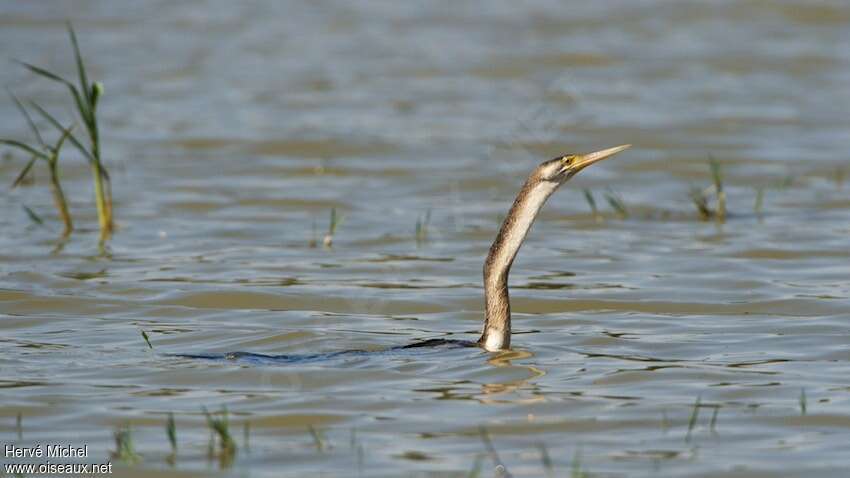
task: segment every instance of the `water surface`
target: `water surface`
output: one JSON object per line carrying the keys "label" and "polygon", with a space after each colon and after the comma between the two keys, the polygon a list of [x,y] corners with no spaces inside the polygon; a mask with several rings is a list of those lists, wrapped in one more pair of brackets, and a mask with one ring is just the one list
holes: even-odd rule
{"label": "water surface", "polygon": [[[850,186],[844,183],[850,140],[850,8],[843,2],[772,2],[507,2],[469,3],[317,2],[0,2],[0,59],[20,58],[72,75],[63,20],[73,18],[92,75],[107,85],[101,108],[105,155],[113,177],[118,231],[105,254],[98,250],[88,170],[70,148],[61,170],[80,230],[63,244],[42,170],[31,187],[0,188],[0,370],[2,443],[90,445],[90,462],[114,461],[120,476],[465,476],[479,464],[482,477],[498,473],[488,438],[504,467],[515,476],[567,475],[575,465],[594,476],[844,476],[850,463],[850,390],[848,361]],[[515,350],[496,354],[475,349],[381,351],[425,338],[475,339],[482,320],[481,262],[523,178],[537,163],[562,153],[599,149],[626,142],[634,148],[584,172],[550,200],[511,272]],[[709,186],[708,154],[722,163],[730,212],[727,222],[701,221],[687,196],[691,186]],[[0,83],[69,119],[71,110],[64,91],[8,63],[0,72]],[[281,365],[176,358],[181,353],[329,354],[345,349],[377,351]],[[201,407],[216,412],[226,405],[238,450],[231,461],[208,451],[209,434]],[[129,424],[140,461],[134,466],[111,456],[114,430]],[[0,136],[26,138],[27,129],[11,101],[0,101]],[[321,246],[332,208],[343,217],[330,249]],[[172,458],[164,427],[169,412],[176,418],[179,452]],[[26,158],[0,159],[0,176],[10,184]],[[613,212],[603,196],[616,193],[630,210],[626,219]],[[592,190],[601,214],[592,215],[581,189]],[[23,204],[45,217],[45,226],[31,224]],[[415,225],[430,220],[418,240]]]}

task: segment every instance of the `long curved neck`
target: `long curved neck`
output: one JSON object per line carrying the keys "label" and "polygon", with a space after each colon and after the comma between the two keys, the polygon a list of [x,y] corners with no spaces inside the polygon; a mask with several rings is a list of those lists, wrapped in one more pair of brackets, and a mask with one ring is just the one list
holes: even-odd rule
{"label": "long curved neck", "polygon": [[484,265],[485,317],[482,335],[478,342],[479,345],[489,351],[501,350],[510,348],[511,328],[511,320],[508,287],[508,277],[511,266],[522,244],[536,217],[550,195],[558,188],[559,184],[546,181],[540,181],[532,175],[526,182],[515,200],[502,225],[496,238],[491,246]]}

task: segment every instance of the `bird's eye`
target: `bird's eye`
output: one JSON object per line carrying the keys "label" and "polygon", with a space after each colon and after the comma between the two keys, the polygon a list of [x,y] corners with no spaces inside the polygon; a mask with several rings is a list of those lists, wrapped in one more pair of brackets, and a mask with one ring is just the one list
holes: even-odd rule
{"label": "bird's eye", "polygon": [[563,160],[566,165],[570,165],[573,163],[574,159],[574,157],[572,156],[567,156],[569,157],[564,157]]}

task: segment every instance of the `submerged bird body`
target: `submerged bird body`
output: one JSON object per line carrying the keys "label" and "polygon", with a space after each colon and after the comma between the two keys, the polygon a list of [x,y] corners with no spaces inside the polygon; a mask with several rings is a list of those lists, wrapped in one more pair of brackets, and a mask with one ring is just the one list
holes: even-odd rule
{"label": "submerged bird body", "polygon": [[[623,145],[583,155],[574,154],[562,156],[542,163],[533,171],[524,184],[509,211],[487,255],[483,270],[485,305],[485,315],[481,338],[476,342],[447,339],[430,339],[388,349],[382,352],[390,352],[431,347],[452,348],[478,346],[488,351],[509,350],[511,343],[511,317],[508,287],[508,277],[512,264],[535,219],[549,197],[563,184],[584,168],[626,149],[631,145]],[[294,355],[268,355],[239,352],[220,354],[178,355],[187,358],[246,360],[257,363],[276,362],[293,362],[310,361],[370,353],[362,350],[347,350],[333,353]]]}

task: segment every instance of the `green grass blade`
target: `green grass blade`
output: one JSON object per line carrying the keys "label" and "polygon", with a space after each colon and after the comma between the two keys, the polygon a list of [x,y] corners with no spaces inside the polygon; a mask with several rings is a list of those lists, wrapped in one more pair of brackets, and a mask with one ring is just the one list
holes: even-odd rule
{"label": "green grass blade", "polygon": [[595,217],[597,214],[597,207],[595,199],[592,193],[589,189],[583,189],[583,192],[585,199],[590,207],[593,214]]}
{"label": "green grass blade", "polygon": [[722,176],[722,172],[720,163],[716,159],[713,155],[709,154],[709,164],[713,182],[716,190],[718,194],[723,191]]}
{"label": "green grass blade", "polygon": [[335,231],[339,223],[339,218],[337,212],[335,208],[332,208],[330,218],[329,233],[332,237],[335,233]]}
{"label": "green grass blade", "polygon": [[605,193],[605,198],[611,208],[615,210],[623,219],[628,218],[628,211],[626,207],[621,198],[612,192]]}
{"label": "green grass blade", "polygon": [[74,52],[75,59],[77,67],[80,84],[80,87],[84,93],[87,105],[92,106],[92,95],[85,69],[82,59],[76,35],[72,25],[70,21],[67,22],[67,27]]}
{"label": "green grass blade", "polygon": [[699,409],[701,405],[701,396],[698,396],[694,404],[693,409],[691,416],[689,420],[687,433],[685,439],[686,443],[690,441],[692,432],[695,427],[696,426],[699,414]]}
{"label": "green grass blade", "polygon": [[761,214],[763,206],[764,194],[764,188],[760,187],[756,191],[756,195],[754,205],[754,210],[756,214]]}
{"label": "green grass blade", "polygon": [[33,132],[40,146],[45,147],[47,146],[43,139],[31,116],[18,98],[7,88],[8,92],[16,106],[25,118],[30,128]]}
{"label": "green grass blade", "polygon": [[73,125],[63,130],[62,135],[56,143],[52,149],[54,159],[57,158],[60,151],[65,141],[71,134],[74,127]]}
{"label": "green grass blade", "polygon": [[38,75],[66,85],[67,86],[75,86],[69,82],[65,79],[47,70],[33,65],[19,60],[14,60],[32,72]]}
{"label": "green grass blade", "polygon": [[76,86],[71,83],[67,80],[47,70],[35,66],[25,62],[17,61],[32,72],[36,74],[63,84],[69,89],[74,99],[79,112],[83,120],[90,129],[92,122],[92,117],[88,108],[80,94]]}
{"label": "green grass blade", "polygon": [[325,447],[324,442],[320,434],[312,425],[308,425],[308,430],[313,438],[314,444],[318,452],[318,453],[322,453]]}
{"label": "green grass blade", "polygon": [[38,158],[33,156],[12,184],[11,188],[14,188],[20,185],[31,169]]}
{"label": "green grass blade", "polygon": [[22,206],[24,210],[27,214],[30,219],[35,223],[39,225],[43,225],[44,223],[43,219],[39,216],[31,209],[28,207],[24,205],[25,206]]}
{"label": "green grass blade", "polygon": [[[49,121],[54,127],[60,131],[65,131],[65,128],[50,114],[46,110],[32,100],[31,104],[39,114]],[[94,156],[89,152],[75,136],[74,134],[69,132],[68,138],[71,142],[90,162],[94,162],[95,160]]]}
{"label": "green grass blade", "polygon": [[172,453],[177,453],[177,448],[176,425],[173,412],[169,412],[167,421],[166,426],[166,430],[167,436],[171,446]]}
{"label": "green grass blade", "polygon": [[37,157],[41,159],[46,159],[49,157],[42,152],[37,150],[30,146],[24,143],[14,140],[4,139],[0,139],[0,144],[6,144],[4,145],[15,147],[25,151],[32,155]]}
{"label": "green grass blade", "polygon": [[141,330],[141,334],[144,340],[150,349],[153,349],[151,342],[150,342],[148,334],[143,330]]}

